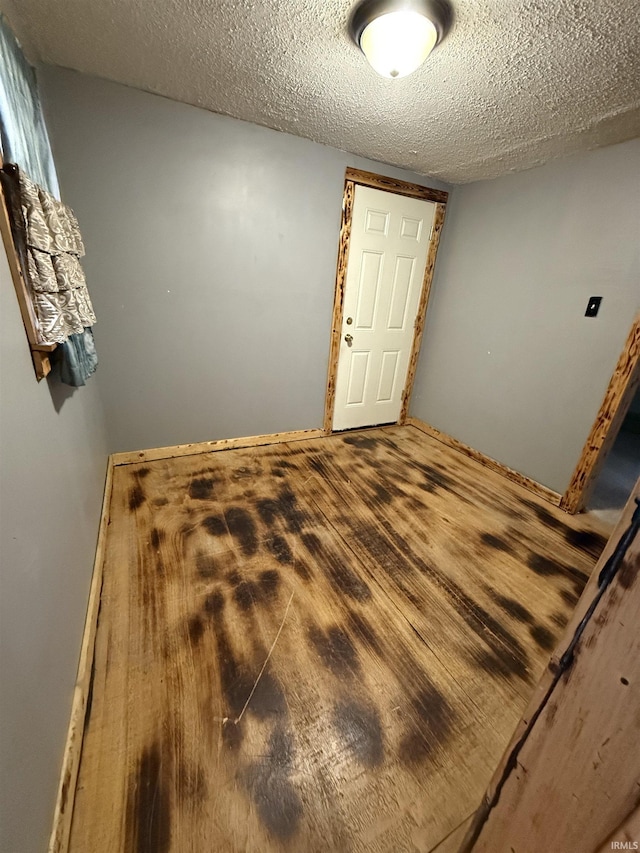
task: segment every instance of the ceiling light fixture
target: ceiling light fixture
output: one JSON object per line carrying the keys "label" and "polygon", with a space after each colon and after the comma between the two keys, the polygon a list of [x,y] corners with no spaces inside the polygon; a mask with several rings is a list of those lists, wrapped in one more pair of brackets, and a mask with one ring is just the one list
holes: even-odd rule
{"label": "ceiling light fixture", "polygon": [[452,11],[446,0],[364,0],[354,10],[350,23],[350,32],[353,39],[377,73],[388,78],[400,78],[412,73],[423,63],[434,48],[443,39],[451,25]]}

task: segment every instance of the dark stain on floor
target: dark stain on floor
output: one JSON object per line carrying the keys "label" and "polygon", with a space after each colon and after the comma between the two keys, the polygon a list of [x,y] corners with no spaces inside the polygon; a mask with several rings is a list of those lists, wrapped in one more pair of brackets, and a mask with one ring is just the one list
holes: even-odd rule
{"label": "dark stain on floor", "polygon": [[455,719],[454,711],[440,691],[432,684],[427,684],[422,686],[411,702],[414,721],[400,743],[399,752],[400,757],[405,764],[413,765],[422,762],[444,747],[450,735]]}
{"label": "dark stain on floor", "polygon": [[204,612],[210,616],[216,617],[222,614],[224,610],[225,604],[224,596],[220,590],[216,590],[206,596],[203,605]]}
{"label": "dark stain on floor", "polygon": [[215,481],[212,477],[199,477],[191,481],[189,488],[189,495],[192,499],[201,500],[207,500],[212,498]]}
{"label": "dark stain on floor", "polygon": [[260,590],[257,584],[252,581],[243,580],[234,588],[233,597],[239,608],[243,611],[247,611],[254,607],[260,597]]}
{"label": "dark stain on floor", "polygon": [[579,549],[588,553],[593,557],[598,558],[602,552],[606,544],[606,539],[596,532],[567,529],[565,533],[565,540],[571,545]]}
{"label": "dark stain on floor", "polygon": [[158,549],[160,545],[164,540],[166,536],[165,531],[154,527],[151,532],[150,539],[150,544],[153,549]]}
{"label": "dark stain on floor", "polygon": [[200,614],[194,614],[189,619],[187,627],[189,638],[191,643],[194,647],[198,645],[204,632],[204,624]]}
{"label": "dark stain on floor", "polygon": [[377,447],[377,443],[376,439],[362,435],[351,435],[343,437],[343,442],[348,445],[361,449],[368,450],[372,450]]}
{"label": "dark stain on floor", "polygon": [[202,524],[206,531],[211,535],[217,537],[224,536],[227,532],[227,528],[223,519],[219,516],[210,515],[203,520]]}
{"label": "dark stain on floor", "polygon": [[206,800],[208,795],[205,772],[202,766],[198,764],[189,764],[183,756],[180,762],[177,774],[177,782],[178,780],[177,792],[182,795],[181,799],[187,799],[198,803],[202,803]]}
{"label": "dark stain on floor", "polygon": [[255,805],[262,822],[269,832],[281,840],[285,841],[291,838],[295,833],[303,813],[303,803],[291,779],[295,747],[292,733],[282,724],[278,724],[270,735],[266,751],[259,761],[250,764],[242,773],[243,781]]}
{"label": "dark stain on floor", "polygon": [[563,569],[553,560],[539,553],[531,552],[528,556],[526,562],[529,567],[537,574],[541,576],[555,576],[563,574]]}
{"label": "dark stain on floor", "polygon": [[171,801],[169,781],[166,774],[170,764],[162,753],[160,742],[156,741],[143,749],[138,762],[137,778],[130,783],[127,834],[129,841],[128,849],[140,853],[166,853],[170,850],[171,836]]}
{"label": "dark stain on floor", "polygon": [[128,501],[129,510],[133,512],[141,506],[146,500],[145,494],[139,483],[130,489]]}
{"label": "dark stain on floor", "polygon": [[405,498],[405,492],[390,479],[385,478],[376,472],[374,477],[363,475],[362,479],[372,491],[375,500],[385,505],[391,504],[395,498]]}
{"label": "dark stain on floor", "polygon": [[527,679],[528,673],[525,663],[504,652],[498,648],[494,648],[481,650],[475,650],[471,656],[476,665],[486,672],[492,675],[498,675],[509,679],[515,677],[523,679]]}
{"label": "dark stain on floor", "polygon": [[356,674],[359,670],[359,663],[357,651],[352,641],[346,632],[338,626],[334,626],[325,631],[314,625],[309,628],[308,633],[309,640],[319,655],[324,664],[337,676],[343,676],[347,674]]}
{"label": "dark stain on floor", "polygon": [[555,638],[551,631],[542,625],[534,625],[529,628],[530,635],[539,646],[546,651],[550,650],[555,646],[556,642]]}
{"label": "dark stain on floor", "polygon": [[293,569],[300,578],[306,582],[310,581],[314,574],[313,570],[307,561],[299,556],[296,556],[293,563]]}
{"label": "dark stain on floor", "polygon": [[554,529],[562,531],[566,531],[569,529],[565,523],[560,519],[556,518],[550,511],[532,501],[524,498],[521,502],[531,510],[542,523]]}
{"label": "dark stain on floor", "polygon": [[580,597],[575,593],[565,589],[560,591],[560,596],[565,603],[570,607],[575,607]]}
{"label": "dark stain on floor", "polygon": [[281,579],[279,572],[274,569],[262,571],[258,582],[260,586],[262,596],[268,599],[272,598],[276,595],[280,585]]}
{"label": "dark stain on floor", "polygon": [[355,759],[367,767],[375,767],[382,762],[384,754],[383,735],[378,710],[370,703],[352,697],[338,702],[334,707],[332,714],[332,722],[344,746]]}
{"label": "dark stain on floor", "polygon": [[[217,668],[220,678],[220,687],[224,701],[223,716],[233,720],[237,719],[242,711],[249,696],[254,683],[245,665],[238,660],[235,654],[223,619],[221,615],[213,623],[217,652]],[[239,746],[242,734],[240,726],[232,722],[222,727],[223,738],[228,745],[234,747]]]}
{"label": "dark stain on floor", "polygon": [[373,650],[379,654],[381,653],[381,645],[378,637],[370,622],[361,613],[354,611],[350,611],[348,615],[351,630],[353,631],[354,635],[366,644]]}
{"label": "dark stain on floor", "polygon": [[324,461],[318,456],[311,456],[308,461],[311,468],[322,477],[328,480],[329,474],[327,467]]}
{"label": "dark stain on floor", "polygon": [[506,552],[507,553],[514,553],[513,547],[505,540],[500,537],[486,532],[481,534],[480,538],[482,543],[493,549]]}
{"label": "dark stain on floor", "polygon": [[556,612],[550,616],[552,622],[557,626],[562,629],[566,626],[568,622],[568,617],[566,613],[560,612]]}
{"label": "dark stain on floor", "polygon": [[531,613],[521,603],[514,599],[492,591],[490,593],[495,602],[512,617],[518,621],[530,624],[534,621]]}
{"label": "dark stain on floor", "polygon": [[283,536],[276,534],[269,540],[266,543],[268,549],[278,562],[282,564],[287,564],[291,563],[293,558],[291,550],[286,540]]}
{"label": "dark stain on floor", "polygon": [[370,588],[361,576],[355,573],[345,562],[345,556],[338,553],[331,547],[324,542],[314,533],[302,533],[301,540],[307,549],[314,558],[319,568],[323,569],[330,577],[335,587],[354,600],[361,602],[369,600],[371,596]]}
{"label": "dark stain on floor", "polygon": [[[398,532],[388,525],[384,524],[385,537],[374,529],[369,532],[369,537],[375,540],[375,545],[371,542],[366,546],[376,554],[376,558],[389,572],[389,566],[403,566],[405,571],[412,565],[421,573],[427,576],[441,588],[456,611],[468,625],[489,648],[488,653],[476,654],[472,656],[476,663],[490,671],[495,671],[527,679],[529,662],[527,653],[523,645],[499,620],[495,618],[473,598],[454,580],[429,564],[416,554],[405,539]],[[394,581],[398,587],[401,582],[395,574]]]}
{"label": "dark stain on floor", "polygon": [[266,526],[270,528],[274,525],[277,519],[282,520],[287,530],[292,533],[301,533],[305,523],[305,517],[297,505],[297,499],[294,493],[288,488],[282,488],[276,497],[257,500],[256,508],[261,519]]}
{"label": "dark stain on floor", "polygon": [[237,541],[244,556],[251,556],[255,554],[258,548],[257,528],[253,519],[249,512],[241,507],[233,506],[224,510],[224,515],[228,530],[232,536]]}
{"label": "dark stain on floor", "polygon": [[430,492],[440,488],[446,490],[453,490],[454,482],[451,478],[441,470],[433,466],[422,464],[417,466],[425,474],[425,481],[420,487],[425,491]]}
{"label": "dark stain on floor", "polygon": [[279,514],[284,521],[288,530],[292,533],[298,534],[302,531],[305,524],[305,514],[298,508],[297,498],[294,492],[287,488],[280,490],[278,495],[277,502],[279,509]]}
{"label": "dark stain on floor", "polygon": [[[281,684],[278,680],[267,668],[257,682],[246,711],[261,720],[274,716],[285,716],[288,712],[286,698]],[[260,671],[256,670],[256,680]]]}

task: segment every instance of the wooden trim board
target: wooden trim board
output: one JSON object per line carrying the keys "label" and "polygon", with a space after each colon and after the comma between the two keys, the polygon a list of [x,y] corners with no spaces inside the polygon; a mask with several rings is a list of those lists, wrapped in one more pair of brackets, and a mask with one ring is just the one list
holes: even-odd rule
{"label": "wooden trim board", "polygon": [[429,425],[417,418],[410,416],[406,418],[405,423],[418,429],[446,445],[455,449],[478,462],[484,466],[514,482],[548,502],[556,506],[561,506],[561,495],[545,486],[508,467]]}
{"label": "wooden trim board", "polygon": [[115,453],[111,457],[113,466],[127,465],[141,462],[168,459],[224,450],[283,443],[323,437],[325,433],[323,429],[309,429],[254,436],[224,439],[136,451]]}
{"label": "wooden trim board", "polygon": [[353,205],[355,193],[355,183],[347,178],[345,183],[342,208],[333,310],[328,371],[323,427],[326,434],[331,434],[335,401],[335,391],[343,316],[344,294],[347,264],[349,251],[352,220]]}
{"label": "wooden trim board", "polygon": [[76,786],[82,749],[87,708],[92,685],[94,651],[100,604],[106,543],[113,479],[113,457],[108,457],[103,499],[93,571],[91,582],[76,681],[73,696],[70,720],[64,752],[60,779],[54,812],[53,824],[47,853],[64,853],[68,849]]}
{"label": "wooden trim board", "polygon": [[640,385],[640,313],[635,319],[630,331],[599,410],[569,484],[560,504],[561,508],[571,513],[579,512],[585,505],[606,456],[614,442],[636,390]]}
{"label": "wooden trim board", "polygon": [[415,198],[446,204],[448,199],[448,192],[401,180],[349,167],[346,170],[346,180],[365,186]]}
{"label": "wooden trim board", "polygon": [[546,850],[560,850],[573,853],[606,849],[604,842],[639,826],[634,810],[638,808],[637,719],[640,659],[636,626],[640,615],[640,533],[638,526],[639,480],[611,537],[591,575],[563,637],[553,653],[547,667],[497,769],[459,853],[490,853],[516,849],[522,853]]}
{"label": "wooden trim board", "polygon": [[342,331],[344,296],[351,232],[353,208],[356,184],[436,203],[436,207],[420,297],[414,327],[414,338],[402,398],[402,405],[398,423],[403,424],[406,419],[414,381],[441,233],[444,222],[448,193],[446,192],[347,167],[344,188],[339,241],[328,369],[323,426],[326,435],[331,435],[335,403],[335,389]]}

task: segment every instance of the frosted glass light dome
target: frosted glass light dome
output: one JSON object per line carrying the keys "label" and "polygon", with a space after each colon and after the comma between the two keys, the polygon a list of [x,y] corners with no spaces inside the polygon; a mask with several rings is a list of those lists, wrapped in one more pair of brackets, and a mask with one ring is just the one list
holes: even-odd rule
{"label": "frosted glass light dome", "polygon": [[361,0],[352,13],[349,25],[351,35],[356,45],[360,48],[375,71],[382,76],[393,79],[403,77],[413,72],[423,63],[434,48],[444,37],[449,30],[453,20],[453,10],[448,0]]}
{"label": "frosted glass light dome", "polygon": [[422,14],[414,11],[397,11],[382,15],[366,26],[360,38],[360,46],[368,61],[377,73],[386,78],[401,78],[415,71],[426,59],[436,45],[438,34],[434,23]]}

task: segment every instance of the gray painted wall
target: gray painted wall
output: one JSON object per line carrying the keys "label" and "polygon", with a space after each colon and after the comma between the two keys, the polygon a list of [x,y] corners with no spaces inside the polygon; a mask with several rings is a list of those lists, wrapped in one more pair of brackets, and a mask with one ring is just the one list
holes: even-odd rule
{"label": "gray painted wall", "polygon": [[101,364],[97,381],[105,406],[111,450],[117,451],[322,426],[337,248],[345,167],[351,165],[425,183],[418,176],[348,155],[341,151],[74,72],[48,67],[40,72],[41,91],[64,197],[79,217],[87,249],[85,266],[98,321],[95,333]]}
{"label": "gray painted wall", "polygon": [[9,853],[39,853],[46,849],[70,712],[93,562],[106,466],[106,440],[102,409],[94,382],[73,392],[53,380],[37,384],[4,249],[0,240],[0,530],[0,752],[1,780],[0,849]]}
{"label": "gray painted wall", "polygon": [[[535,170],[455,188],[445,223],[410,413],[450,435],[561,493],[567,486],[640,303],[640,139],[556,161]],[[583,317],[588,299],[594,295],[604,296],[599,315],[594,319]]]}
{"label": "gray painted wall", "polygon": [[[54,381],[36,384],[4,255],[0,252],[2,381],[1,576],[0,614],[2,682],[0,720],[3,779],[2,849],[26,853],[43,849],[51,819],[91,573],[107,449],[120,450],[317,426],[322,416],[344,167],[354,165],[415,181],[418,177],[332,149],[71,72],[47,67],[40,77],[65,198],[79,214],[88,249],[86,267],[99,322],[95,332],[102,362],[94,381],[72,394]],[[638,281],[640,143],[634,142],[558,162],[531,172],[455,190],[445,230],[411,413],[559,491],[565,487],[640,300]],[[598,320],[582,318],[589,295],[605,296]],[[107,441],[100,396],[106,408]]]}
{"label": "gray painted wall", "polygon": [[[86,269],[99,319],[96,334],[102,365],[88,387],[71,394],[53,381],[36,385],[4,256],[0,251],[2,386],[1,740],[3,775],[2,850],[41,851],[49,829],[89,586],[107,449],[120,450],[317,426],[322,416],[344,167],[350,164],[417,181],[418,177],[299,139],[64,70],[46,68],[40,77],[65,198],[77,210],[87,244]],[[634,142],[557,162],[534,171],[455,190],[445,229],[411,413],[558,491],[566,485],[640,300],[638,281],[640,143]],[[599,319],[582,318],[589,295],[605,296]]]}

